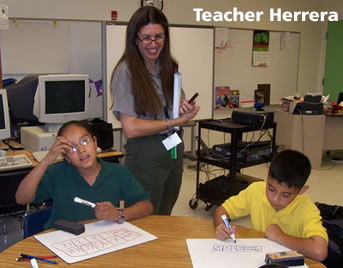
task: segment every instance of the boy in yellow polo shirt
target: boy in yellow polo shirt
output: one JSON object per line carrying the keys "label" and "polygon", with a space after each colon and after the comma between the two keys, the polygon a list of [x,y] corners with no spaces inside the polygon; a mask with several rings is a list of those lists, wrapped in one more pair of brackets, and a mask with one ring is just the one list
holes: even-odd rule
{"label": "boy in yellow polo shirt", "polygon": [[[256,230],[264,232],[266,238],[281,244],[308,257],[318,261],[322,261],[327,257],[328,247],[328,238],[326,230],[322,225],[320,213],[311,199],[307,195],[303,194],[309,187],[305,184],[311,172],[311,164],[307,157],[301,153],[293,150],[283,150],[274,157],[270,165],[267,181],[252,183],[244,190],[237,195],[229,198],[220,206],[214,211],[214,224],[216,228],[216,239],[223,240],[230,238],[231,231],[226,227],[221,218],[221,215],[225,215],[230,219],[234,219],[245,216],[250,215],[252,227]],[[235,232],[235,227],[233,226],[233,232]]]}

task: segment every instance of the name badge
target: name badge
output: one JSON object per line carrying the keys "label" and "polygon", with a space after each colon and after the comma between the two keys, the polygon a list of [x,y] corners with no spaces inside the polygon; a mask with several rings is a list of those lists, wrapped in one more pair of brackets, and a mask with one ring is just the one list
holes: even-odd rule
{"label": "name badge", "polygon": [[178,135],[176,134],[178,133],[175,133],[169,136],[165,139],[162,142],[165,147],[167,150],[168,151],[172,148],[176,146],[182,142],[182,141]]}

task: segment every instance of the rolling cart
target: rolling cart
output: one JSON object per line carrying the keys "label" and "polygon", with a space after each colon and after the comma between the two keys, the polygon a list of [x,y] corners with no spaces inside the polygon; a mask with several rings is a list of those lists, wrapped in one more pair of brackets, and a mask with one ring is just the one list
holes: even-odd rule
{"label": "rolling cart", "polygon": [[[232,122],[231,118],[221,120],[205,120],[199,121],[198,132],[198,139],[201,140],[201,133],[202,129],[208,129],[223,132],[230,133],[231,135],[230,156],[218,158],[211,150],[205,154],[201,154],[200,142],[198,142],[196,173],[196,189],[194,197],[188,202],[191,209],[196,209],[200,200],[206,204],[206,210],[208,210],[214,205],[218,206],[229,197],[236,194],[241,190],[247,187],[251,182],[261,180],[240,173],[240,169],[268,162],[271,160],[275,152],[276,147],[275,143],[276,131],[276,123],[274,122],[257,127],[252,125],[244,125]],[[270,151],[263,150],[261,154],[258,150],[252,151],[245,150],[245,154],[238,150],[238,142],[242,140],[243,133],[255,131],[270,131],[271,128],[272,132],[270,139]],[[228,176],[221,176],[203,183],[199,183],[200,169],[200,163],[205,163],[226,169],[230,171]],[[255,140],[250,143],[256,142]]]}

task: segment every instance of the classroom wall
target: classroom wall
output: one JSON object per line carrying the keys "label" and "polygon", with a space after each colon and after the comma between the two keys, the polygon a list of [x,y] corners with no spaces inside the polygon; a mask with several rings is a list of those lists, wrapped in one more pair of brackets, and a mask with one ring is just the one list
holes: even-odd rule
{"label": "classroom wall", "polygon": [[340,0],[330,0],[328,1],[323,1],[323,11],[324,9],[337,10],[339,13],[339,19],[342,20],[343,20],[343,2]]}
{"label": "classroom wall", "polygon": [[[16,22],[10,21],[9,31],[0,31],[1,55],[2,73],[3,79],[12,78],[19,80],[23,77],[30,74],[55,74],[59,73],[88,74],[90,79],[95,82],[102,79],[102,65],[101,22],[95,21],[58,21],[55,26],[52,21],[46,20],[33,20],[17,19]],[[88,108],[90,118],[103,117],[103,98],[96,88],[95,83],[90,83],[91,88]]]}
{"label": "classroom wall", "polygon": [[[211,1],[205,0],[164,0],[164,12],[171,24],[200,25],[208,25],[226,27],[250,29],[261,29],[279,31],[291,31],[300,32],[299,67],[297,89],[302,94],[309,92],[321,92],[322,89],[321,82],[323,75],[323,66],[325,58],[325,42],[324,38],[326,29],[326,23],[316,22],[270,22],[267,16],[262,17],[262,22],[235,22],[231,23],[225,22],[196,22],[193,8],[198,7],[211,11],[226,11],[230,10],[235,6],[244,11],[264,11],[266,15],[271,7],[277,8],[278,7],[288,11],[310,10],[333,10],[338,11],[342,19],[343,5],[340,0],[290,0],[286,1],[282,0],[262,0],[258,1],[248,0],[244,1],[238,0],[215,0]],[[46,18],[86,20],[111,20],[111,10],[118,10],[118,21],[127,21],[135,10],[139,8],[141,0],[61,0],[57,1],[53,0],[0,0],[0,3],[9,5],[9,16],[19,18]]]}
{"label": "classroom wall", "polygon": [[[322,37],[322,28],[321,23],[305,22],[295,22],[289,23],[270,22],[266,15],[261,22],[256,22],[252,23],[246,22],[237,22],[231,23],[223,22],[210,24],[217,26],[244,28],[266,29],[280,31],[291,31],[300,32],[301,36],[300,47],[299,68],[298,87],[298,91],[302,93],[321,91],[320,81],[318,78],[320,70],[320,59],[317,55],[321,55]],[[192,10],[195,5],[210,11],[219,10],[230,10],[234,5],[243,10],[261,11],[268,12],[270,7],[279,7],[285,10],[293,11],[294,10],[308,10],[310,6],[313,10],[320,10],[324,1],[318,0],[311,1],[305,0],[299,1],[295,0],[283,1],[278,0],[250,1],[229,1],[225,0],[221,1],[185,1],[184,5],[181,0],[173,0],[176,4],[171,7],[170,13],[179,15],[175,20],[179,23],[189,23],[193,20],[194,24],[194,15]],[[168,16],[169,20],[174,21],[174,16]],[[185,7],[180,10],[176,7],[181,5]],[[177,4],[179,1],[180,5]]]}
{"label": "classroom wall", "polygon": [[[321,91],[320,79],[318,78],[321,74],[323,38],[323,23],[305,22],[289,22],[285,23],[275,22],[270,22],[267,16],[262,17],[262,21],[253,23],[247,22],[235,22],[231,23],[223,22],[213,22],[209,23],[203,22],[195,22],[195,16],[194,7],[201,7],[205,10],[213,11],[217,10],[224,11],[230,10],[235,6],[244,11],[248,10],[269,12],[270,7],[279,7],[285,10],[293,11],[298,10],[307,10],[310,8],[314,10],[321,10],[332,9],[340,12],[340,17],[342,14],[342,5],[339,0],[329,0],[325,1],[319,0],[290,0],[286,1],[280,0],[243,1],[235,0],[217,0],[213,1],[201,0],[164,0],[164,11],[171,24],[204,25],[208,25],[256,29],[264,29],[282,31],[295,31],[301,33],[298,88],[301,93]],[[110,10],[118,10],[118,21],[127,21],[131,15],[140,5],[141,0],[61,0],[57,1],[51,0],[1,0],[0,3],[7,4],[9,8],[9,16],[20,18],[46,18],[69,19],[106,20],[111,20]]]}

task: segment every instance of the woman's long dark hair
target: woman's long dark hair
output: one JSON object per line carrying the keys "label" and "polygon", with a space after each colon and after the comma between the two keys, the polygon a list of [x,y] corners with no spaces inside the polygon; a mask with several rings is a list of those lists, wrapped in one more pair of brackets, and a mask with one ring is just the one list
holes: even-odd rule
{"label": "woman's long dark hair", "polygon": [[126,46],[123,54],[112,74],[112,80],[115,69],[121,62],[126,61],[132,78],[132,86],[135,103],[135,112],[140,115],[150,115],[156,118],[159,113],[163,110],[162,103],[157,93],[154,82],[146,67],[144,59],[139,50],[137,44],[137,34],[141,29],[143,27],[149,24],[158,24],[162,26],[164,30],[165,38],[164,46],[159,56],[161,68],[160,77],[161,77],[163,92],[168,105],[172,105],[173,95],[173,75],[178,66],[175,60],[171,57],[168,22],[166,17],[158,8],[147,6],[139,9],[133,14],[129,22],[126,33]]}

